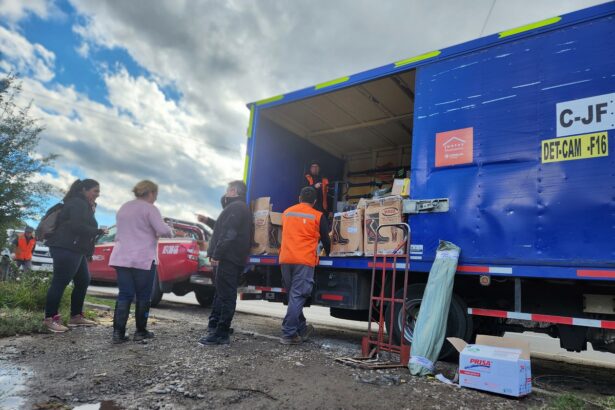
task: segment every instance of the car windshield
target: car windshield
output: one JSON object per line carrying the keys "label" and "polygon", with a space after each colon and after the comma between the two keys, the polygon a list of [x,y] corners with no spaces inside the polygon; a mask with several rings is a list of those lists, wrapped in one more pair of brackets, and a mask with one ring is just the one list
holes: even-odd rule
{"label": "car windshield", "polygon": [[188,227],[180,225],[174,225],[173,227],[174,229],[175,237],[180,238],[189,238],[194,240],[198,240],[202,239],[199,236],[198,232],[193,228]]}
{"label": "car windshield", "polygon": [[116,231],[116,226],[113,226],[108,229],[108,233],[100,236],[97,240],[97,244],[104,243],[113,242],[115,241]]}

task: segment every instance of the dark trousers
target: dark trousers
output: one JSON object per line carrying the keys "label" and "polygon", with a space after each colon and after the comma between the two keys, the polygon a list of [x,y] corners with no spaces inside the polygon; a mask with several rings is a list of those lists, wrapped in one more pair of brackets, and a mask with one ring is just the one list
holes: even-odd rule
{"label": "dark trousers", "polygon": [[215,277],[215,295],[213,303],[213,307],[210,315],[208,327],[213,328],[217,327],[221,325],[227,329],[230,327],[235,311],[236,305],[238,281],[244,267],[227,261],[220,261],[216,268]]}
{"label": "dark trousers", "polygon": [[58,247],[50,247],[50,251],[53,261],[53,274],[50,286],[47,295],[45,311],[45,317],[52,317],[58,314],[58,310],[64,291],[72,280],[74,285],[71,297],[71,316],[82,314],[84,301],[90,281],[90,276],[85,255],[66,249]]}
{"label": "dark trousers", "polygon": [[282,264],[281,267],[283,283],[288,293],[288,303],[287,312],[282,325],[282,330],[284,337],[291,338],[297,335],[301,335],[305,332],[307,325],[306,320],[303,314],[303,308],[307,299],[311,296],[314,280],[314,267],[304,265]]}
{"label": "dark trousers", "polygon": [[155,264],[152,264],[152,268],[148,270],[122,267],[115,267],[117,274],[117,281],[119,292],[117,300],[131,302],[136,296],[136,300],[140,302],[149,302],[151,297],[155,276],[156,269]]}

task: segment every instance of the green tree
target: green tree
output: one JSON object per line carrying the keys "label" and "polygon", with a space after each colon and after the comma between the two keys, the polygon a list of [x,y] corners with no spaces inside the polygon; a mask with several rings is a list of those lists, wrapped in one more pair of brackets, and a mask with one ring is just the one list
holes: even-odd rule
{"label": "green tree", "polygon": [[23,220],[37,216],[42,210],[43,199],[51,191],[51,186],[43,182],[34,182],[33,178],[51,164],[54,155],[42,156],[36,153],[37,148],[43,128],[37,119],[30,117],[30,103],[24,107],[18,105],[17,101],[21,90],[21,84],[15,75],[9,74],[0,80],[0,248],[4,245],[6,229],[17,226]]}

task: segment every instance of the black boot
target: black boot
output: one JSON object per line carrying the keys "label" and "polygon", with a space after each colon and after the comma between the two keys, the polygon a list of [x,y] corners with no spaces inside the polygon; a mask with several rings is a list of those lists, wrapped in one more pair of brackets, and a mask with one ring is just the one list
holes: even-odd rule
{"label": "black boot", "polygon": [[144,339],[149,339],[154,337],[154,333],[149,331],[146,329],[150,308],[150,302],[138,301],[136,303],[135,317],[136,325],[136,330],[133,336],[133,341],[140,341]]}
{"label": "black boot", "polygon": [[112,342],[116,344],[124,342],[128,340],[128,338],[125,334],[126,330],[126,324],[129,316],[131,301],[116,301],[113,323],[113,331]]}
{"label": "black boot", "polygon": [[345,245],[349,243],[349,240],[343,237],[341,233],[341,220],[336,218],[334,218],[332,230],[332,236],[333,242],[341,245]]}
{"label": "black boot", "polygon": [[378,212],[373,214],[368,214],[368,218],[366,224],[368,240],[368,243],[374,243],[377,238],[378,243],[384,243],[389,242],[390,238],[383,236],[378,232],[379,222],[379,216]]}

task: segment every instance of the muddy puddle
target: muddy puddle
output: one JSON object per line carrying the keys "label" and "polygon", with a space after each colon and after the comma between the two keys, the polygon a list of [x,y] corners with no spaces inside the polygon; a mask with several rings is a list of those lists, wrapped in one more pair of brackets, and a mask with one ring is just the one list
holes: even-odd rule
{"label": "muddy puddle", "polygon": [[20,409],[25,403],[25,398],[21,396],[21,392],[25,393],[25,383],[29,373],[25,368],[13,365],[4,360],[0,360],[0,409]]}
{"label": "muddy puddle", "polygon": [[73,410],[119,410],[123,409],[119,406],[113,401],[104,401],[97,403],[85,404],[74,407]]}

